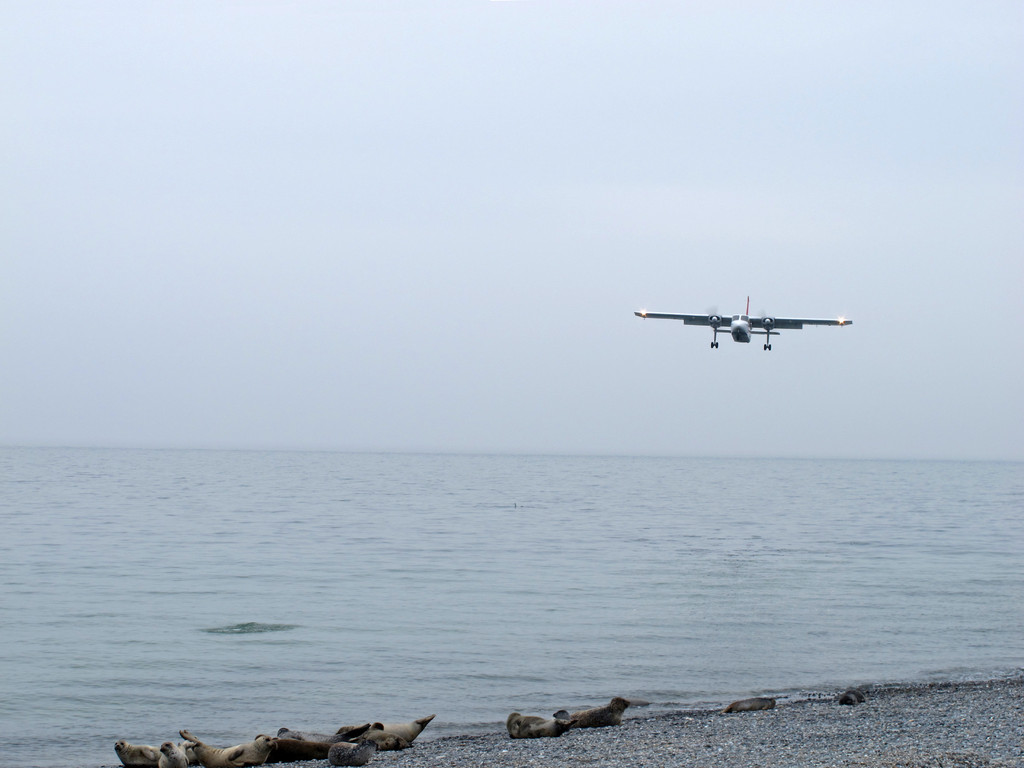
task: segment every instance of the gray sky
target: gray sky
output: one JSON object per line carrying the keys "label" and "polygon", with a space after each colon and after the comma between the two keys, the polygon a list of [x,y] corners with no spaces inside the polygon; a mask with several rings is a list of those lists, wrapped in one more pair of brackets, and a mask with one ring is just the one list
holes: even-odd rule
{"label": "gray sky", "polygon": [[[1024,458],[1024,6],[1019,2],[447,2],[4,2],[0,34],[0,279],[0,444],[26,444],[938,458]],[[749,293],[752,313],[854,319],[854,326],[785,333],[767,354],[759,342],[709,349],[710,330],[633,317],[633,310],[741,312]]]}

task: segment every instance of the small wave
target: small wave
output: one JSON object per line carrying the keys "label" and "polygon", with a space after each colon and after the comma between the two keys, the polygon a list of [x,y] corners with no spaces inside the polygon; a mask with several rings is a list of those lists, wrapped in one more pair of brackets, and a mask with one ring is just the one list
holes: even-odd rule
{"label": "small wave", "polygon": [[295,628],[299,625],[285,624],[277,624],[253,622],[246,622],[228,626],[202,629],[203,632],[214,634],[249,634],[270,632],[287,631]]}

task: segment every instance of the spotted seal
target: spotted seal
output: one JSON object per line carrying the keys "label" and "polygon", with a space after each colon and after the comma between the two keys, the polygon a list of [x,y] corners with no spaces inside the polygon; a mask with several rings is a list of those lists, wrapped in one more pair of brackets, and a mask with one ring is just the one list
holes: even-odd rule
{"label": "spotted seal", "polygon": [[362,766],[369,762],[377,750],[377,745],[372,741],[363,741],[357,744],[342,741],[331,745],[327,758],[330,765],[335,766]]}
{"label": "spotted seal", "polygon": [[204,743],[188,730],[182,729],[179,733],[181,737],[193,743],[193,750],[200,763],[207,768],[241,768],[263,764],[272,751],[276,748],[276,738],[263,734],[257,735],[253,741],[231,747],[223,748],[212,747]]}
{"label": "spotted seal", "polygon": [[569,719],[552,718],[548,719],[537,716],[525,716],[517,712],[512,712],[506,720],[506,727],[510,737],[515,739],[526,738],[558,737],[573,727],[574,721]]}
{"label": "spotted seal", "polygon": [[188,768],[189,764],[189,759],[184,749],[180,746],[171,741],[167,741],[160,745],[160,755],[158,764],[158,768]]}
{"label": "spotted seal", "polygon": [[753,711],[766,710],[774,708],[776,704],[776,699],[767,697],[755,697],[732,702],[722,710],[722,713],[744,712]]}
{"label": "spotted seal", "polygon": [[154,768],[158,766],[161,755],[160,749],[149,745],[135,745],[123,739],[117,741],[114,746],[115,752],[123,765],[127,768]]}
{"label": "spotted seal", "polygon": [[600,707],[569,713],[563,709],[553,714],[554,719],[574,720],[573,728],[591,728],[621,725],[623,711],[630,706],[630,702],[625,698],[617,696],[611,699],[608,705]]}

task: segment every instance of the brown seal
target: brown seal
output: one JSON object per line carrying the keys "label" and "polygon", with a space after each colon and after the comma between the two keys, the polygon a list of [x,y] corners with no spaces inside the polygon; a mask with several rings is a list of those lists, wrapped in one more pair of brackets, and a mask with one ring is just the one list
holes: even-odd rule
{"label": "brown seal", "polygon": [[621,725],[623,711],[631,705],[627,699],[620,697],[613,697],[607,705],[600,707],[568,713],[564,710],[554,713],[554,719],[565,719],[575,721],[572,728],[589,728]]}
{"label": "brown seal", "polygon": [[411,746],[410,742],[404,738],[384,730],[382,723],[374,723],[371,727],[362,734],[356,741],[373,741],[377,746],[378,751],[396,751],[405,749]]}
{"label": "brown seal", "polygon": [[129,768],[157,768],[161,755],[159,748],[148,745],[136,745],[122,739],[117,741],[114,746],[115,752],[123,765]]}
{"label": "brown seal", "polygon": [[194,744],[193,750],[200,763],[207,768],[241,768],[263,764],[276,746],[276,738],[263,734],[257,735],[253,741],[227,748],[219,748],[206,745],[189,731],[184,729],[179,732],[182,737]]}
{"label": "brown seal", "polygon": [[168,741],[161,744],[158,768],[188,768],[189,764],[189,759],[184,749],[177,744]]}
{"label": "brown seal", "polygon": [[327,759],[332,743],[284,738],[277,737],[276,747],[266,759],[265,764],[280,763]]}
{"label": "brown seal", "polygon": [[862,690],[856,688],[852,688],[837,696],[837,703],[841,705],[854,705],[862,703],[866,700],[866,696]]}
{"label": "brown seal", "polygon": [[187,758],[189,766],[195,766],[200,764],[199,761],[194,752],[194,743],[186,740],[181,742],[178,746],[184,751]]}
{"label": "brown seal", "polygon": [[559,737],[566,731],[573,727],[574,721],[570,719],[553,718],[549,719],[537,716],[525,716],[517,712],[513,712],[507,717],[506,726],[510,738],[528,738]]}
{"label": "brown seal", "polygon": [[[387,733],[393,734],[404,739],[411,744],[424,729],[437,715],[433,714],[407,723],[374,723],[374,730],[382,730]],[[353,726],[344,726],[337,732],[341,733],[344,730],[353,728]]]}
{"label": "brown seal", "polygon": [[722,713],[741,712],[764,710],[773,709],[777,703],[774,698],[762,697],[754,697],[732,702],[727,707],[722,710]]}
{"label": "brown seal", "polygon": [[361,766],[367,764],[377,750],[377,745],[371,741],[366,741],[356,744],[342,741],[331,745],[328,754],[328,763],[333,766]]}

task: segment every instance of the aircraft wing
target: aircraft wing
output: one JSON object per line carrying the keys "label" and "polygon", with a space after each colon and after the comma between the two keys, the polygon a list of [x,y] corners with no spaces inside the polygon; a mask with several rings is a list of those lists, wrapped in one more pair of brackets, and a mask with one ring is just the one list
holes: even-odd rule
{"label": "aircraft wing", "polygon": [[[709,326],[709,314],[688,314],[666,313],[650,312],[642,310],[634,313],[637,317],[645,318],[681,320],[686,324]],[[722,321],[724,325],[728,325],[729,318],[724,318]]]}
{"label": "aircraft wing", "polygon": [[[852,324],[852,320],[840,317],[833,319],[793,318],[773,317],[772,331],[783,330],[795,330],[802,329],[805,325],[828,326],[843,326]],[[633,312],[638,317],[649,319],[663,319],[680,320],[689,325],[711,326],[710,320],[711,314],[693,314],[650,312],[643,310]],[[749,324],[752,329],[763,329],[765,318],[749,317]],[[721,325],[727,329],[731,323],[732,315],[719,316]]]}
{"label": "aircraft wing", "polygon": [[[795,330],[802,329],[805,325],[828,326],[843,326],[852,324],[852,320],[844,318],[828,319],[790,318],[774,317],[772,330]],[[751,317],[750,322],[751,328],[763,328],[765,318],[755,318]]]}

